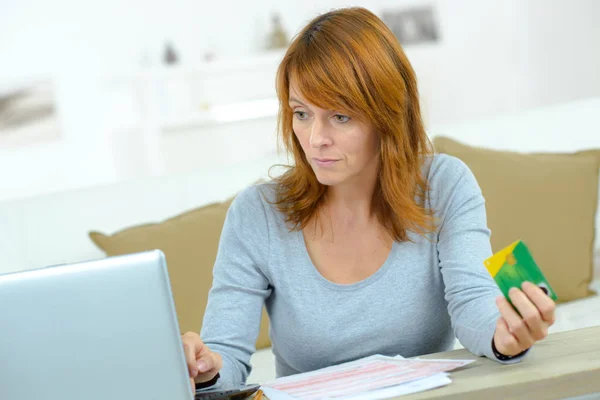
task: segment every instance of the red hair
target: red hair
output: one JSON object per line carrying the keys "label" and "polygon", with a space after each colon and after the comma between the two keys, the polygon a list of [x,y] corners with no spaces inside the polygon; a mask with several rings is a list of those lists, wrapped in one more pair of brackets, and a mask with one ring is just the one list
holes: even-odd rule
{"label": "red hair", "polygon": [[396,241],[408,241],[408,230],[424,235],[434,230],[432,214],[422,204],[429,186],[421,173],[425,158],[433,152],[422,121],[415,74],[397,39],[385,24],[373,13],[363,8],[346,8],[326,13],[315,18],[294,38],[277,71],[276,86],[279,103],[278,130],[281,141],[296,163],[277,179],[277,194],[275,204],[295,230],[303,229],[316,214],[324,199],[327,187],[319,183],[292,129],[293,111],[289,105],[289,87],[291,77],[305,99],[321,108],[339,110],[374,125],[379,139],[379,177],[373,196],[373,210],[379,221]]}

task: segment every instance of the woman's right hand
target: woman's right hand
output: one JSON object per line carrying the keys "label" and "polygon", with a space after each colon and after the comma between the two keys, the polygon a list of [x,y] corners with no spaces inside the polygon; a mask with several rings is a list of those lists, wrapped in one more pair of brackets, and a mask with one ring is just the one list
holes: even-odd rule
{"label": "woman's right hand", "polygon": [[191,383],[193,391],[195,391],[195,382],[201,383],[209,381],[215,377],[222,367],[222,359],[219,354],[211,351],[202,341],[199,335],[194,332],[186,332],[182,337],[183,345]]}

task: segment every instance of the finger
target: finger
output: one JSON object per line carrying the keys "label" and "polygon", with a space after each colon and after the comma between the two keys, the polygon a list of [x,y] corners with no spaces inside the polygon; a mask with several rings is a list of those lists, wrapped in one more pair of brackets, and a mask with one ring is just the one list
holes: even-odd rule
{"label": "finger", "polygon": [[185,343],[184,344],[184,351],[188,368],[189,374],[191,378],[194,378],[197,374],[198,373],[196,364],[195,359],[195,353],[193,349],[189,344]]}
{"label": "finger", "polygon": [[555,313],[556,305],[554,301],[547,295],[536,285],[530,282],[524,282],[522,285],[523,292],[527,295],[540,312],[542,319],[550,325],[552,325],[555,321]]}
{"label": "finger", "polygon": [[194,378],[190,378],[191,388],[192,386],[192,391],[194,392],[196,391],[196,387],[195,383]]}
{"label": "finger", "polygon": [[[522,349],[524,350],[532,346],[534,342],[534,340],[529,332],[529,328],[507,300],[503,297],[498,297],[496,303],[501,314],[508,326],[510,333],[514,335]],[[511,292],[516,289],[512,288]]]}
{"label": "finger", "polygon": [[210,348],[202,343],[196,354],[196,362],[199,372],[206,372],[216,368],[220,369],[220,363],[222,363],[220,355],[211,351]]}
{"label": "finger", "polygon": [[216,355],[218,353],[209,352],[202,354],[196,362],[199,373],[204,373],[209,372],[216,369],[217,371],[220,370],[221,365],[220,356]]}
{"label": "finger", "polygon": [[201,341],[192,334],[186,333],[182,337],[184,348],[184,353],[186,358],[186,362],[188,366],[189,373],[191,378],[194,378],[198,373],[197,369],[196,360],[197,359],[196,355],[198,352],[198,341],[201,345]]}
{"label": "finger", "polygon": [[506,322],[503,317],[499,317],[497,322],[495,335],[494,336],[494,343],[498,351],[503,355],[512,356],[520,353],[522,350],[516,338],[510,333],[509,328]]}
{"label": "finger", "polygon": [[538,309],[535,305],[524,292],[516,289],[509,291],[509,295],[513,304],[517,309],[521,317],[528,329],[531,336],[534,341],[541,340],[546,337],[548,328],[547,324],[543,319]]}
{"label": "finger", "polygon": [[199,382],[204,382],[212,379],[220,370],[222,366],[222,360],[221,356],[217,353],[211,352],[205,352],[197,361],[198,370],[199,372],[195,380]]}

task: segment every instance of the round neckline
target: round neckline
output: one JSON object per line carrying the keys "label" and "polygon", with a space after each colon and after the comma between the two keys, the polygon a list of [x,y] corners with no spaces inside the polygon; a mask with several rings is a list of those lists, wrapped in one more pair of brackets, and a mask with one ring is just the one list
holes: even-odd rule
{"label": "round neckline", "polygon": [[392,241],[392,247],[382,265],[372,274],[364,279],[354,283],[348,284],[341,284],[333,282],[323,276],[314,265],[307,249],[302,230],[297,230],[295,235],[298,246],[301,248],[302,256],[304,260],[313,274],[320,283],[326,287],[335,290],[356,290],[367,286],[375,282],[385,273],[395,256],[398,245],[396,241]]}

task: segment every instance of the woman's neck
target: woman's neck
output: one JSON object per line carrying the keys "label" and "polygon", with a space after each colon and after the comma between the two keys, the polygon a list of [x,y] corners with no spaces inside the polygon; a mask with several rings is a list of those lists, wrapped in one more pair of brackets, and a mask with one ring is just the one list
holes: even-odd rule
{"label": "woman's neck", "polygon": [[346,182],[328,187],[325,202],[325,208],[327,213],[336,220],[351,222],[353,221],[358,223],[369,221],[373,218],[373,203],[373,195],[376,189],[378,169],[376,164],[359,176]]}

